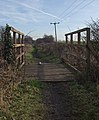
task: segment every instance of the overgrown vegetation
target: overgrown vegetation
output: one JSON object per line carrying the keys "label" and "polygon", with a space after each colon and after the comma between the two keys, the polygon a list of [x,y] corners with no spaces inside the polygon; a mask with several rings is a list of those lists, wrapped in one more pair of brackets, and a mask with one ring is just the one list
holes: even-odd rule
{"label": "overgrown vegetation", "polygon": [[46,35],[46,34],[42,37],[44,38],[38,38],[36,41],[37,44],[44,43],[50,43],[54,42],[54,37],[51,35]]}
{"label": "overgrown vegetation", "polygon": [[15,84],[20,82],[22,77],[21,75],[21,77],[17,76],[21,73],[19,72],[18,72],[14,63],[15,63],[15,57],[13,51],[14,53],[13,49],[13,45],[10,31],[11,27],[10,29],[9,25],[6,25],[6,27],[1,29],[0,37],[2,45],[1,54],[1,58],[3,62],[4,63],[0,63],[0,65],[2,65],[0,69],[0,110],[4,111],[2,112],[6,111],[7,113],[8,107],[9,106],[12,99],[12,93],[11,95],[12,89],[13,89]]}
{"label": "overgrown vegetation", "polygon": [[24,59],[26,59],[26,63],[29,64],[30,63],[34,63],[36,61],[34,56],[34,59],[33,56],[34,51],[35,53],[35,48],[31,45],[27,44],[29,45],[26,45],[26,55],[25,53],[26,58]]}
{"label": "overgrown vegetation", "polygon": [[99,103],[99,97],[97,91],[96,93],[96,88],[93,83],[88,83],[84,86],[80,84],[79,84],[76,82],[70,82],[72,83],[67,83],[67,84],[69,87],[69,91],[68,91],[70,95],[71,101],[70,99],[71,103],[72,111],[73,118],[79,120],[77,119],[82,120],[98,120],[99,118],[99,107],[98,109]]}
{"label": "overgrown vegetation", "polygon": [[[10,95],[8,92],[8,95],[4,96],[5,101],[6,105],[3,105],[0,109],[0,120],[44,120],[44,119],[46,108],[43,102],[42,101],[42,96],[41,92],[43,87],[44,87],[41,82],[40,82],[34,78],[30,78],[32,79],[25,82],[24,82],[23,78],[22,80],[23,82],[16,84],[14,83],[13,87],[9,88]],[[34,49],[32,46],[33,45],[27,45],[26,48],[27,48],[26,51],[26,61],[28,61],[28,63],[34,62],[33,58],[33,54],[32,53]],[[18,75],[17,79],[20,79]],[[22,74],[19,75],[22,76]]]}
{"label": "overgrown vegetation", "polygon": [[29,48],[28,47],[26,48],[29,49],[29,52],[26,52],[26,60],[30,62],[31,61],[32,63],[33,59],[32,53],[33,51],[33,49],[30,45]]}
{"label": "overgrown vegetation", "polygon": [[57,56],[52,53],[48,53],[51,51],[47,52],[45,52],[40,49],[39,47],[35,46],[34,47],[33,56],[39,59],[39,61],[44,62],[56,63],[60,63],[61,61]]}
{"label": "overgrown vegetation", "polygon": [[99,52],[99,19],[96,20],[98,21],[96,21],[92,19],[92,23],[89,24],[89,26],[91,29],[91,42],[95,50]]}
{"label": "overgrown vegetation", "polygon": [[43,38],[38,38],[36,41],[34,46],[33,47],[34,51],[33,49],[33,56],[38,59],[40,60],[38,61],[45,62],[58,63],[60,63],[60,60],[58,56],[54,54],[52,53],[54,52],[47,51],[43,51],[39,46],[41,43],[42,45],[42,46],[49,43],[53,43],[51,44],[56,43],[54,41],[54,37],[51,35],[44,35]]}
{"label": "overgrown vegetation", "polygon": [[43,86],[42,85],[39,81],[35,80],[31,80],[27,82],[22,84],[19,84],[18,87],[14,88],[12,92],[12,101],[8,107],[8,108],[7,112],[0,110],[0,120],[44,120],[44,114],[46,109],[42,101],[41,90]]}
{"label": "overgrown vegetation", "polygon": [[11,32],[10,34],[11,27],[10,29],[9,25],[6,25],[4,35],[4,39],[3,44],[4,42],[4,53],[3,54],[4,60],[6,60],[8,64],[11,64],[15,62],[15,55],[14,57],[15,53],[14,55],[13,45],[11,37]]}

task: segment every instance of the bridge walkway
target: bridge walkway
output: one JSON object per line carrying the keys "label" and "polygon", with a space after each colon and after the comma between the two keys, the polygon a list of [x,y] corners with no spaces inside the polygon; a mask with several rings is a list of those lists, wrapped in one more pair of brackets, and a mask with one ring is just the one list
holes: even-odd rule
{"label": "bridge walkway", "polygon": [[66,68],[65,69],[64,65],[60,64],[48,63],[43,63],[40,65],[39,66],[36,62],[35,64],[29,64],[25,66],[25,73],[28,78],[30,78],[34,77],[39,80],[41,81],[48,82],[56,82],[69,81],[74,79],[74,77],[73,73]]}

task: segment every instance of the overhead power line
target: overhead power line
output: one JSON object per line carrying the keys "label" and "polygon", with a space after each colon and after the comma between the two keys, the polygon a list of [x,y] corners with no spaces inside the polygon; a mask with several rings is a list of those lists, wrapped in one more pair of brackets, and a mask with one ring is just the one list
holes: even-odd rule
{"label": "overhead power line", "polygon": [[79,0],[74,0],[63,12],[58,16],[61,17],[66,13],[64,12],[67,12],[70,8],[71,10],[72,6]]}
{"label": "overhead power line", "polygon": [[70,14],[76,9],[83,4],[86,0],[83,0],[74,7],[67,13],[61,18],[63,18],[69,15]]}
{"label": "overhead power line", "polygon": [[92,0],[83,6],[79,8],[79,9],[72,13],[65,16],[65,17],[69,17],[77,13],[81,10],[89,5],[95,1],[96,0]]}

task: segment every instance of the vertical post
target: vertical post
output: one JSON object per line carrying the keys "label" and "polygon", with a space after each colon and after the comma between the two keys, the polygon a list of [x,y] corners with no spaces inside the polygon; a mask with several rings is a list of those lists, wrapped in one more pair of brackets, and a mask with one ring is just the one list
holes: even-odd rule
{"label": "vertical post", "polygon": [[86,58],[87,64],[87,80],[90,80],[90,52],[89,48],[90,36],[90,28],[87,28],[87,47],[86,45],[87,49],[86,47],[87,51],[87,60]]}
{"label": "vertical post", "polygon": [[57,43],[57,35],[56,28],[56,24],[54,22],[55,32],[55,40]]}
{"label": "vertical post", "polygon": [[[13,44],[16,44],[16,32],[13,31]],[[16,54],[16,48],[14,46],[14,54]]]}
{"label": "vertical post", "polygon": [[[22,35],[22,44],[24,44],[24,35]],[[25,52],[25,46],[23,46],[22,49],[22,53]],[[22,63],[25,62],[24,57],[23,55],[22,59]]]}
{"label": "vertical post", "polygon": [[[22,35],[21,44],[24,44],[24,40],[23,42],[24,39],[24,35]],[[24,47],[22,45],[22,54],[24,51]],[[22,64],[24,61],[23,56],[22,58]]]}
{"label": "vertical post", "polygon": [[70,43],[73,44],[73,34],[71,34],[70,37]]}
{"label": "vertical post", "polygon": [[[22,49],[23,49],[22,46],[23,48],[22,43],[22,35],[20,33],[20,43],[21,45],[20,50],[20,54],[22,54]],[[20,57],[20,64],[24,63],[22,61],[22,55]]]}
{"label": "vertical post", "polygon": [[[20,34],[18,32],[18,44],[21,44]],[[21,53],[21,46],[19,47],[19,51],[18,55],[22,54]],[[17,58],[19,59],[19,67],[21,64],[21,57]]]}
{"label": "vertical post", "polygon": [[13,32],[13,44],[16,44],[16,32]]}
{"label": "vertical post", "polygon": [[20,44],[20,34],[18,32],[18,44]]}
{"label": "vertical post", "polygon": [[78,32],[78,44],[80,44],[80,32]]}
{"label": "vertical post", "polygon": [[66,38],[66,45],[68,42],[68,36],[66,35],[65,34]]}
{"label": "vertical post", "polygon": [[52,24],[53,24],[55,29],[55,40],[57,43],[57,35],[56,24],[59,24],[61,22],[56,22],[58,23],[55,22],[53,23],[49,23]]}
{"label": "vertical post", "polygon": [[[81,37],[80,32],[77,32],[78,42],[77,40],[78,44],[79,45],[80,45],[80,39]],[[77,59],[77,64],[80,69],[80,63],[81,65],[80,60],[80,59]],[[80,57],[80,53],[78,53],[77,56]],[[79,51],[79,46],[78,48]]]}
{"label": "vertical post", "polygon": [[56,22],[58,23],[55,22],[53,23],[49,23],[52,24],[53,24],[55,29],[55,37],[56,45],[55,43],[56,51],[55,51],[57,54],[58,56],[58,48],[57,44],[58,46],[57,41],[57,35],[56,24],[59,24],[61,22]]}
{"label": "vertical post", "polygon": [[24,35],[22,35],[22,44],[24,44],[23,38],[24,40]]}

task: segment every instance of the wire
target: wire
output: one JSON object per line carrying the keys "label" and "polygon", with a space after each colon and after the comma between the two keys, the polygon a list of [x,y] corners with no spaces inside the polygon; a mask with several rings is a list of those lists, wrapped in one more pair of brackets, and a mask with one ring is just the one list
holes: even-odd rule
{"label": "wire", "polygon": [[65,14],[63,13],[67,12],[71,7],[72,9],[72,6],[79,0],[74,0],[63,12],[58,16],[61,17]]}
{"label": "wire", "polygon": [[[58,15],[58,17],[62,18],[62,17],[66,11],[70,11],[68,10],[72,8],[72,6],[79,0],[74,0],[65,10]],[[54,21],[56,21],[56,18],[54,18]],[[65,20],[60,20],[63,21]],[[58,19],[58,21],[59,21],[59,20]]]}
{"label": "wire", "polygon": [[48,31],[50,31],[51,27],[52,28],[50,24],[46,29]]}
{"label": "wire", "polygon": [[[84,6],[82,6],[82,3],[84,3],[86,0],[83,0],[75,6],[70,11],[69,10],[78,0],[74,0],[74,2],[72,2],[71,6],[69,6],[68,8],[64,10],[60,15],[60,16],[63,16],[62,18],[69,17],[72,16],[72,14],[75,14],[80,11],[82,9],[91,4],[91,3],[94,2],[95,0],[92,0],[86,4],[85,5],[83,4]],[[69,12],[67,14],[64,15],[65,11],[68,10]],[[67,26],[68,30],[71,31],[69,26]],[[75,12],[73,12],[76,9],[76,11]],[[77,9],[78,7],[79,9]],[[82,7],[81,6],[82,6]],[[80,8],[79,7],[80,7]],[[63,15],[64,15],[64,16]]]}
{"label": "wire", "polygon": [[96,0],[92,0],[86,4],[82,7],[77,10],[69,15],[64,16],[66,17],[69,17],[77,13],[81,10],[95,1]]}
{"label": "wire", "polygon": [[68,24],[67,27],[69,31],[70,33],[71,31],[70,26]]}
{"label": "wire", "polygon": [[73,6],[73,10],[72,8],[68,13],[63,16],[63,18],[69,15],[70,14],[76,9],[80,6],[83,4],[81,3],[83,3],[87,0],[84,0],[82,1],[74,7]]}

